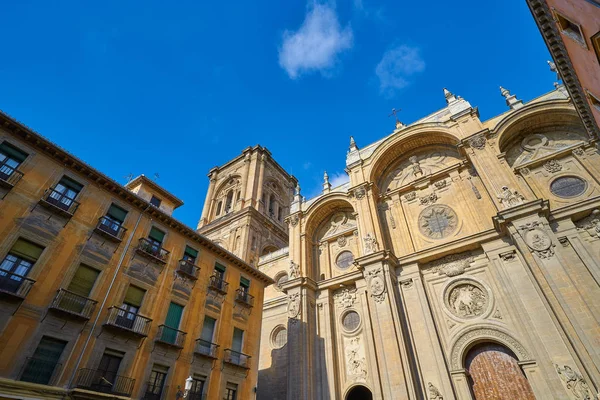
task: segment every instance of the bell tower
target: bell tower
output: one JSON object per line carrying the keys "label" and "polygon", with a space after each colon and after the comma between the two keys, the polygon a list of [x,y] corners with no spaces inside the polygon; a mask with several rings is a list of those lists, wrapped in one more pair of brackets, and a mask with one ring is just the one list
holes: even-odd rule
{"label": "bell tower", "polygon": [[196,230],[252,265],[256,264],[258,257],[288,246],[288,229],[284,219],[290,212],[290,207],[297,182],[296,178],[285,171],[272,157],[268,149],[258,145],[243,150],[241,155],[221,166],[211,169],[208,175],[210,181],[201,217]]}

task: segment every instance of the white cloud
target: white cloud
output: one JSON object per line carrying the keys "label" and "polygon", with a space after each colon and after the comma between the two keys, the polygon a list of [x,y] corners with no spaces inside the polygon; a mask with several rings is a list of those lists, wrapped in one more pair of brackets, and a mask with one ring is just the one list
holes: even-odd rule
{"label": "white cloud", "polygon": [[340,25],[335,9],[328,4],[316,4],[309,5],[304,21],[297,31],[285,31],[283,35],[283,42],[279,50],[279,64],[288,74],[290,78],[295,79],[303,73],[316,71],[325,72],[335,65],[339,54],[353,46],[353,34],[350,24],[343,28]]}
{"label": "white cloud", "polygon": [[405,45],[400,45],[385,52],[375,71],[380,83],[380,93],[388,97],[392,97],[396,91],[405,87],[410,83],[409,78],[425,69],[425,63],[421,57],[419,49]]}
{"label": "white cloud", "polygon": [[349,177],[346,173],[342,172],[338,173],[334,173],[331,175],[329,180],[333,188],[337,187],[345,183],[349,182]]}

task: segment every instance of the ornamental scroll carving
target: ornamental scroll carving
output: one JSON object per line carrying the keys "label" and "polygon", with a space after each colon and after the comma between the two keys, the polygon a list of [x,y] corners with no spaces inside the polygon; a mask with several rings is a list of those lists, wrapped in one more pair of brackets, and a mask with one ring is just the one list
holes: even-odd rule
{"label": "ornamental scroll carving", "polygon": [[581,400],[593,400],[593,395],[590,390],[582,375],[578,372],[574,370],[570,367],[565,365],[561,368],[560,366],[555,364],[555,368],[562,381],[566,387],[572,394],[574,399]]}
{"label": "ornamental scroll carving", "polygon": [[437,388],[430,382],[428,382],[428,388],[429,396],[429,400],[443,400],[443,397]]}
{"label": "ornamental scroll carving", "polygon": [[299,293],[293,293],[288,296],[288,301],[287,308],[288,318],[293,319],[298,319],[300,314],[301,304],[301,294]]}
{"label": "ornamental scroll carving", "polygon": [[544,167],[547,171],[551,173],[555,173],[560,171],[562,170],[562,166],[557,160],[551,159],[553,160],[549,160],[544,163]]}
{"label": "ornamental scroll carving", "polygon": [[456,316],[462,318],[474,318],[482,315],[486,311],[488,304],[488,295],[486,290],[481,286],[470,283],[464,283],[456,286],[448,293],[447,304],[451,312]]}
{"label": "ornamental scroll carving", "polygon": [[430,194],[420,198],[420,204],[423,205],[427,205],[434,204],[438,199],[438,197],[436,193],[432,193]]}
{"label": "ornamental scroll carving", "polygon": [[542,259],[548,259],[554,256],[554,249],[555,245],[553,244],[551,239],[545,231],[543,226],[540,222],[536,221],[535,222],[529,223],[519,226],[519,230],[521,230],[521,235],[527,245],[532,251],[535,254]]}
{"label": "ornamental scroll carving", "polygon": [[338,308],[342,308],[344,309],[349,308],[353,306],[356,300],[357,294],[356,296],[357,290],[356,288],[343,288],[334,294],[335,303],[337,304]]}
{"label": "ornamental scroll carving", "polygon": [[386,289],[385,280],[381,268],[377,268],[372,270],[366,271],[366,277],[368,284],[370,296],[378,303],[382,303],[385,299],[385,295]]}
{"label": "ornamental scroll carving", "polygon": [[427,266],[431,268],[431,271],[440,275],[445,275],[449,277],[456,276],[462,274],[469,265],[474,259],[470,252],[464,253],[452,254],[431,262]]}

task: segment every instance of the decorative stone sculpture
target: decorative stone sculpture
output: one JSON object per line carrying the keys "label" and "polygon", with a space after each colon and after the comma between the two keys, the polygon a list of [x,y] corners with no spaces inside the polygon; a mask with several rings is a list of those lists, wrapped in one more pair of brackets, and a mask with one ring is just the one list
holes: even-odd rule
{"label": "decorative stone sculpture", "polygon": [[370,296],[374,298],[377,303],[382,303],[385,299],[385,294],[386,290],[385,281],[382,272],[381,268],[377,268],[366,272],[366,278],[368,282]]}
{"label": "decorative stone sculpture", "polygon": [[347,345],[345,353],[346,353],[347,369],[348,374],[362,377],[366,377],[367,372],[366,363],[366,359],[364,355],[364,351],[362,348],[359,336],[354,338],[350,339],[349,344]]}
{"label": "decorative stone sculpture", "polygon": [[368,233],[364,239],[363,238],[364,244],[365,255],[373,253],[379,251],[379,246],[375,237],[370,233]]}
{"label": "decorative stone sculpture", "polygon": [[456,230],[458,223],[458,217],[453,209],[445,205],[433,205],[425,208],[419,216],[418,221],[421,233],[427,237],[433,239],[441,239],[447,237]]}
{"label": "decorative stone sculpture", "polygon": [[471,138],[469,141],[469,145],[473,148],[480,150],[485,149],[486,139],[484,135],[480,134]]}
{"label": "decorative stone sculpture", "polygon": [[523,204],[524,198],[523,196],[519,194],[516,190],[513,191],[506,186],[502,186],[502,192],[497,196],[500,202],[505,209],[513,207],[519,205]]}
{"label": "decorative stone sculpture", "polygon": [[432,272],[436,272],[440,275],[445,275],[449,277],[456,276],[462,274],[469,265],[474,259],[470,252],[465,253],[451,254],[440,259],[433,261],[429,264]]}
{"label": "decorative stone sculpture", "polygon": [[428,388],[429,396],[429,400],[443,400],[443,397],[437,388],[430,382],[428,382]]}
{"label": "decorative stone sculpture", "polygon": [[562,165],[556,160],[549,160],[544,163],[544,167],[547,171],[551,173],[555,173],[561,171],[562,169]]}
{"label": "decorative stone sculpture", "polygon": [[298,264],[291,260],[290,261],[290,266],[289,273],[290,279],[294,279],[299,277],[300,275],[300,268]]}
{"label": "decorative stone sculpture", "polygon": [[575,223],[578,228],[587,230],[593,235],[597,237],[600,236],[600,209],[594,209],[590,215],[576,222]]}
{"label": "decorative stone sculpture", "polygon": [[434,183],[434,185],[437,189],[441,189],[445,187],[447,183],[445,179],[443,180],[441,180]]}
{"label": "decorative stone sculpture", "polygon": [[413,191],[408,193],[404,196],[407,201],[411,201],[415,199],[416,197],[416,192]]}
{"label": "decorative stone sculpture", "polygon": [[288,296],[288,303],[287,307],[288,317],[291,319],[296,319],[299,317],[301,305],[301,294],[299,293],[293,293]]}
{"label": "decorative stone sculpture", "polygon": [[428,195],[420,198],[420,204],[423,205],[427,205],[434,204],[438,199],[438,197],[436,193],[432,193]]}
{"label": "decorative stone sculpture", "polygon": [[473,318],[482,315],[486,310],[488,301],[487,296],[483,289],[470,283],[465,283],[455,287],[449,292],[448,301],[448,305],[452,313],[457,316],[463,318]]}
{"label": "decorative stone sculpture", "polygon": [[340,247],[345,247],[347,243],[347,238],[344,236],[340,236],[339,238],[338,236],[337,242]]}
{"label": "decorative stone sculpture", "polygon": [[411,164],[412,170],[414,177],[418,177],[423,176],[423,171],[416,156],[410,156],[409,160]]}
{"label": "decorative stone sculpture", "polygon": [[349,308],[353,306],[356,300],[356,292],[357,292],[356,288],[344,288],[335,293],[334,296],[338,307],[343,308]]}
{"label": "decorative stone sculpture", "polygon": [[588,400],[592,400],[593,396],[589,388],[582,375],[578,372],[574,370],[565,364],[562,368],[555,364],[555,367],[558,374],[568,390],[572,393],[575,399]]}
{"label": "decorative stone sculpture", "polygon": [[551,258],[554,254],[554,249],[555,245],[553,244],[551,239],[544,230],[542,224],[536,221],[532,223],[528,223],[519,227],[522,232],[521,234],[525,242],[535,255],[543,259]]}

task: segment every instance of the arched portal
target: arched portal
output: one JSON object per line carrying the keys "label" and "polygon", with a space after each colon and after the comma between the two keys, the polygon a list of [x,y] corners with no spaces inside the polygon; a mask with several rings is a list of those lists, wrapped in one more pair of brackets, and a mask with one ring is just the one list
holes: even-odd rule
{"label": "arched portal", "polygon": [[347,393],[346,400],[372,400],[372,394],[370,390],[364,386],[359,385],[354,387]]}
{"label": "arched portal", "polygon": [[482,343],[472,348],[467,354],[465,361],[465,366],[469,374],[472,392],[476,400],[536,400],[533,391],[526,377],[518,364],[518,360],[514,353],[504,346],[493,343]]}

